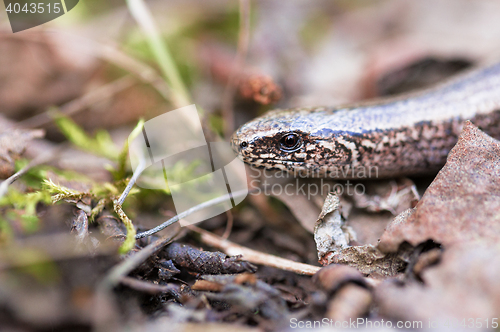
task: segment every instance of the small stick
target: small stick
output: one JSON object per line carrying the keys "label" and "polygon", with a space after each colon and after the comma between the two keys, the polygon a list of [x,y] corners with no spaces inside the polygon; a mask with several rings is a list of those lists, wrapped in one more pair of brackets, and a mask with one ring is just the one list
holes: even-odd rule
{"label": "small stick", "polygon": [[130,277],[123,277],[120,283],[132,289],[154,295],[161,293],[167,293],[177,298],[179,298],[181,290],[179,285],[171,284],[164,285],[154,284],[155,283],[145,281]]}
{"label": "small stick", "polygon": [[176,215],[160,225],[147,231],[140,233],[136,234],[135,238],[138,239],[149,236],[158,232],[162,230],[183,218],[187,217],[193,213],[203,209],[226,201],[232,198],[242,197],[246,196],[249,192],[248,190],[242,190],[236,192],[224,195],[202,203]]}
{"label": "small stick", "polygon": [[7,193],[8,187],[10,185],[27,172],[32,168],[41,164],[43,164],[55,158],[59,153],[61,149],[56,149],[56,151],[51,151],[43,154],[30,161],[29,163],[17,172],[5,180],[0,183],[0,199]]}
{"label": "small stick", "polygon": [[[193,213],[208,207],[224,202],[233,198],[242,197],[246,196],[250,192],[247,190],[242,190],[236,192],[227,194],[213,199],[200,204],[193,207],[171,218],[165,222],[158,226],[149,230],[135,235],[135,239],[143,238],[154,234],[162,230],[178,221],[183,218],[187,217]],[[140,162],[127,186],[124,191],[120,197],[116,202],[116,206],[121,206],[128,195],[131,189],[142,172],[144,171],[146,163],[144,158],[141,158]]]}
{"label": "small stick", "polygon": [[224,239],[212,233],[192,225],[187,226],[187,228],[194,232],[198,233],[200,236],[200,240],[206,244],[219,249],[231,256],[242,255],[244,260],[261,265],[269,266],[303,275],[314,275],[320,268],[320,267],[293,261],[247,248]]}
{"label": "small stick", "polygon": [[117,203],[121,206],[128,195],[133,186],[139,177],[146,167],[146,162],[144,158],[141,158],[141,159],[138,166],[135,170],[133,175],[127,186],[118,200]]}

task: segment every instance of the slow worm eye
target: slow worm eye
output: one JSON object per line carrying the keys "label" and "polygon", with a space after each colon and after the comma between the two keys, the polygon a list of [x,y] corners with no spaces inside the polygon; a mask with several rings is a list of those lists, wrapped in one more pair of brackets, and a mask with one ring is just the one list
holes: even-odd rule
{"label": "slow worm eye", "polygon": [[287,151],[291,151],[296,150],[299,146],[300,148],[301,141],[300,137],[298,135],[294,134],[288,134],[284,136],[283,136],[280,141],[281,149]]}

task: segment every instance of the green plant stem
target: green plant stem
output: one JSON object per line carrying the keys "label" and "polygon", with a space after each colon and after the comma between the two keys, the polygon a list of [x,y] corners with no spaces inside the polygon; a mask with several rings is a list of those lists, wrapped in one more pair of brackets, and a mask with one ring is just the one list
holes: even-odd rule
{"label": "green plant stem", "polygon": [[143,0],[126,0],[130,12],[144,33],[155,57],[157,61],[161,71],[170,87],[172,91],[172,102],[176,108],[186,106],[192,103],[188,91],[183,82],[167,46],[162,39],[158,29],[150,12]]}
{"label": "green plant stem", "polygon": [[117,180],[124,178],[126,173],[126,165],[127,159],[129,152],[130,143],[142,132],[144,124],[144,120],[140,119],[138,123],[126,140],[121,151],[118,156],[118,162],[117,169],[114,175],[116,181]]}
{"label": "green plant stem", "polygon": [[135,239],[136,231],[132,222],[125,213],[122,208],[121,204],[116,200],[113,202],[114,210],[124,224],[127,230],[127,234],[125,240],[119,249],[119,252],[123,254],[129,252],[135,245]]}

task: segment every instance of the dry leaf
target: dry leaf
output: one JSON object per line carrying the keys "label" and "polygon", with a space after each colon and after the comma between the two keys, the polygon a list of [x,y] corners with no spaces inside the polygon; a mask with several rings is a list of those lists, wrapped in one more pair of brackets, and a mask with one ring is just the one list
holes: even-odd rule
{"label": "dry leaf", "polygon": [[[498,245],[492,246],[482,243],[468,243],[471,245],[450,248],[445,250],[440,264],[424,271],[422,277],[425,285],[413,283],[402,287],[396,284],[383,283],[375,291],[376,298],[382,315],[395,319],[410,320],[427,320],[441,318],[439,327],[444,327],[444,318],[454,318],[458,319],[459,324],[463,318],[480,318],[483,325],[488,318],[499,317],[500,311],[500,280],[498,276],[500,272],[500,249]],[[455,328],[460,327],[455,322]]]}
{"label": "dry leaf", "polygon": [[41,138],[45,135],[43,130],[31,130],[9,129],[2,129],[0,136],[0,178],[6,178],[13,174],[15,169],[15,160],[19,158],[24,152],[29,141],[36,138]]}
{"label": "dry leaf", "polygon": [[396,218],[389,226],[387,230],[382,236],[379,248],[385,252],[393,252],[397,250],[400,244],[406,241],[415,246],[430,239],[446,246],[456,243],[478,240],[496,244],[500,238],[500,142],[485,134],[467,121],[456,145],[449,154],[446,164],[429,187],[416,207],[414,213],[405,220]]}
{"label": "dry leaf", "polygon": [[371,245],[366,245],[364,246],[353,246],[343,249],[339,253],[331,252],[324,256],[322,261],[319,262],[324,265],[329,264],[343,264],[348,265],[357,269],[362,273],[366,275],[378,276],[394,276],[404,271],[406,264],[397,254],[386,254],[381,252],[375,247]]}
{"label": "dry leaf", "polygon": [[379,181],[363,183],[364,191],[365,191],[362,195],[356,194],[351,196],[355,204],[356,208],[366,209],[367,211],[374,212],[390,211],[394,216],[409,208],[413,207],[420,198],[415,185],[412,180],[405,178],[401,178],[403,179],[384,181]]}
{"label": "dry leaf", "polygon": [[318,284],[324,289],[330,292],[336,291],[337,290],[348,283],[354,283],[364,285],[366,284],[363,275],[359,271],[354,268],[344,265],[332,264],[322,268],[314,275],[313,280]]}
{"label": "dry leaf", "polygon": [[316,224],[314,236],[317,248],[319,262],[324,266],[331,264],[343,264],[348,265],[357,269],[362,273],[368,275],[372,274],[386,276],[393,276],[403,271],[406,266],[406,262],[400,258],[401,254],[385,254],[372,245],[356,246],[349,246],[350,239],[353,238],[352,232],[349,228],[345,227],[339,211],[340,204],[339,197],[334,194],[329,194],[325,202],[321,213]]}
{"label": "dry leaf", "polygon": [[56,33],[38,32],[32,32],[28,35],[7,33],[3,31],[0,43],[0,76],[3,83],[0,92],[0,102],[2,106],[2,113],[10,118],[19,119],[25,118],[48,107],[66,102],[76,97],[82,93],[88,79],[96,68],[95,58],[90,56],[85,52],[72,52],[69,39],[64,42],[61,38],[55,37]]}
{"label": "dry leaf", "polygon": [[349,241],[350,235],[343,231],[344,222],[339,212],[340,204],[339,196],[333,193],[329,193],[325,201],[321,212],[316,223],[314,231],[314,239],[316,243],[319,261],[324,265],[328,265],[330,263],[324,256],[339,252],[341,249],[349,247]]}

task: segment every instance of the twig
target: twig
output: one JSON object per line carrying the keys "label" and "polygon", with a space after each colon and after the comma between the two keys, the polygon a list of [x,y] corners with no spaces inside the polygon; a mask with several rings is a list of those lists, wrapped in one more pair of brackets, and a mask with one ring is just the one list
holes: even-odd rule
{"label": "twig", "polygon": [[146,162],[144,158],[141,158],[138,166],[135,170],[131,179],[127,185],[127,186],[118,200],[117,203],[121,206],[128,195],[133,186],[137,180],[138,178],[144,170],[146,165]]}
{"label": "twig", "polygon": [[[249,192],[248,190],[242,190],[237,192],[227,194],[205,202],[195,206],[171,218],[157,227],[135,235],[135,239],[143,238],[154,234],[173,224],[181,219],[186,217],[193,213],[203,209],[229,200],[232,198],[242,197],[246,196]],[[138,178],[145,168],[146,162],[144,158],[141,158],[140,162],[126,188],[120,197],[115,203],[115,211],[120,212],[121,206]],[[128,245],[130,245],[130,238],[127,234]],[[120,209],[116,210],[118,206]]]}
{"label": "twig", "polygon": [[61,149],[57,149],[54,151],[50,151],[38,156],[34,159],[30,161],[27,165],[11,176],[5,180],[0,183],[0,199],[7,193],[8,187],[10,185],[27,172],[32,168],[39,165],[47,162],[55,158],[59,153]]}
{"label": "twig", "polygon": [[221,196],[205,202],[195,206],[185,211],[180,213],[158,226],[147,231],[140,233],[136,234],[135,238],[138,239],[152,235],[162,230],[178,221],[183,218],[187,217],[193,213],[203,209],[226,201],[233,197],[233,198],[242,197],[246,196],[249,192],[246,190],[243,190]]}
{"label": "twig", "polygon": [[239,74],[244,64],[248,49],[250,37],[250,0],[239,0],[239,19],[240,23],[239,26],[238,47],[237,52],[230,76],[224,92],[222,104],[222,112],[224,120],[224,134],[226,138],[230,137],[234,130],[233,98]]}
{"label": "twig", "polygon": [[[125,213],[122,208],[122,204],[130,192],[133,186],[146,167],[146,159],[141,155],[138,167],[136,168],[132,177],[123,192],[119,199],[113,201],[114,210],[125,225],[127,230],[127,232],[125,240],[120,248],[120,253],[125,253],[132,249],[135,243],[136,230],[135,229],[132,222]],[[142,126],[140,122],[137,128],[130,134],[129,139],[132,140]],[[128,141],[126,141],[126,146],[128,146]]]}
{"label": "twig", "polygon": [[151,294],[153,295],[161,293],[166,293],[178,299],[180,295],[181,290],[179,285],[171,284],[164,285],[160,285],[130,277],[123,277],[120,282],[123,285],[135,290]]}
{"label": "twig", "polygon": [[206,244],[224,251],[226,254],[231,256],[242,255],[242,259],[252,263],[273,267],[303,275],[314,275],[320,268],[320,267],[302,263],[296,262],[286,259],[247,248],[226,240],[207,231],[192,225],[187,226],[187,228],[199,234],[200,236],[200,240]]}

